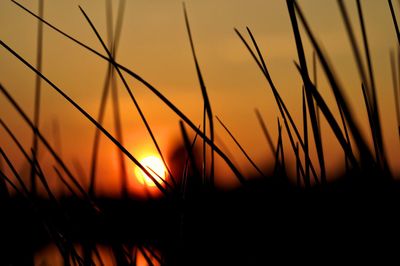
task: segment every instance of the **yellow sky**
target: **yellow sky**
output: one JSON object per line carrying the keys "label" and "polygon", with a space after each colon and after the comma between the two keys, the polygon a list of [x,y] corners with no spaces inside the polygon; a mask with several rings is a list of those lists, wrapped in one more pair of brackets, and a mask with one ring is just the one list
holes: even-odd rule
{"label": "yellow sky", "polygon": [[[265,56],[274,81],[301,130],[301,80],[292,61],[297,60],[296,51],[285,1],[206,0],[198,1],[186,1],[197,54],[207,87],[214,113],[224,121],[257,164],[264,166],[271,161],[272,157],[254,113],[254,108],[259,108],[275,141],[277,129],[276,119],[278,112],[270,89],[245,48],[233,31],[234,26],[244,33],[246,25],[252,29]],[[141,75],[164,94],[197,124],[201,123],[202,99],[185,27],[181,1],[127,0],[123,30],[116,60]],[[44,27],[43,73],[95,117],[97,116],[107,64],[49,28]],[[389,50],[397,46],[387,1],[366,0],[362,1],[377,85],[385,138],[391,166],[398,171],[400,166],[395,160],[400,156],[390,70]],[[367,129],[366,111],[363,105],[359,79],[336,1],[303,0],[299,2],[306,16],[332,62],[361,125]],[[47,85],[43,83],[41,128],[46,136],[53,140],[52,128],[57,120],[61,129],[62,154],[74,169],[74,161],[79,161],[86,171],[94,132],[93,126]],[[103,54],[102,48],[78,8],[80,4],[92,19],[102,36],[106,39],[105,1],[62,0],[58,1],[45,1],[44,18]],[[0,38],[34,65],[36,58],[36,39],[37,21],[9,1],[0,1]],[[178,117],[145,88],[133,79],[127,79],[158,139],[163,150],[167,153],[180,138]],[[8,53],[5,49],[0,48],[0,82],[10,91],[29,114],[33,114],[34,74]],[[119,81],[119,87],[125,144],[136,157],[154,149],[141,121],[125,90]],[[1,96],[0,98],[0,117],[6,121],[27,148],[31,144],[31,134],[27,127]],[[101,180],[109,180],[117,168],[115,151],[109,141],[102,141],[99,171]],[[328,168],[332,171],[344,162],[340,150],[327,125],[323,123],[324,144]],[[241,170],[248,175],[254,172],[220,125],[216,125],[216,132],[233,155]],[[1,129],[0,134],[0,144],[15,162],[20,161],[21,156]],[[335,111],[335,105],[320,69],[320,91]],[[346,1],[353,22],[358,28],[355,3]],[[112,111],[109,103],[105,126],[113,132]],[[37,1],[21,1],[19,2],[37,13]],[[104,185],[104,190],[117,186],[119,180],[114,180],[111,185]],[[311,59],[310,44],[306,42],[307,56]],[[289,142],[285,139],[286,150],[290,151]],[[116,12],[118,1],[112,1]]]}

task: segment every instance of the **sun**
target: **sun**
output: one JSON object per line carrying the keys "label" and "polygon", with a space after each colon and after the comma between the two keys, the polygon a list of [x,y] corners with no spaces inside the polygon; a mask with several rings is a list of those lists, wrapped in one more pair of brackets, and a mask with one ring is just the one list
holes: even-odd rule
{"label": "sun", "polygon": [[[158,157],[153,155],[145,157],[144,158],[140,160],[140,162],[148,171],[152,176],[155,179],[161,184],[163,184],[163,180],[165,180],[167,173],[166,167],[162,160]],[[157,185],[153,181],[140,167],[136,166],[135,171],[137,179],[140,183],[144,185],[153,187]]]}

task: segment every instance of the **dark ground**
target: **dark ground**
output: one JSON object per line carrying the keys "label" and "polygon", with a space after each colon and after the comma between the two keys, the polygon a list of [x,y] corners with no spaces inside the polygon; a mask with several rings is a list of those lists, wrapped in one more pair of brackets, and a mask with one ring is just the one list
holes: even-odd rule
{"label": "dark ground", "polygon": [[235,191],[208,193],[195,193],[185,201],[176,200],[172,197],[149,201],[106,199],[97,199],[96,203],[101,211],[95,211],[86,201],[72,198],[62,198],[59,205],[46,199],[37,200],[34,205],[21,198],[13,198],[1,203],[1,265],[28,265],[32,259],[32,254],[52,241],[41,220],[46,219],[48,225],[73,243],[96,243],[110,246],[123,243],[128,245],[147,244],[156,248],[162,254],[166,265],[265,265],[269,262],[280,262],[311,260],[323,264],[334,261],[341,263],[379,257],[383,259],[388,255],[400,254],[399,222],[400,200],[400,184],[393,181],[364,181],[368,178],[352,182],[350,178],[342,178],[324,188],[300,189],[276,182],[254,181]]}

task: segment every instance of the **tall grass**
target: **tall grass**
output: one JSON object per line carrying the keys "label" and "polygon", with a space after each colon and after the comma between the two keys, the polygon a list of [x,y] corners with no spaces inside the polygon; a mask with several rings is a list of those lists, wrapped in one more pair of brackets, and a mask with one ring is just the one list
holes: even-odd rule
{"label": "tall grass", "polygon": [[[343,178],[365,178],[356,180],[361,184],[370,177],[376,182],[389,181],[392,186],[393,176],[390,172],[383,143],[381,115],[378,103],[378,91],[361,1],[356,1],[358,18],[361,30],[362,48],[358,43],[344,1],[339,0],[338,5],[351,47],[361,83],[362,99],[366,107],[373,150],[371,150],[345,94],[344,86],[340,84],[327,55],[323,50],[296,0],[286,0],[298,58],[294,63],[302,80],[302,110],[301,121],[295,122],[270,73],[267,63],[256,37],[250,28],[246,28],[247,38],[237,29],[233,29],[256,64],[272,93],[279,112],[277,119],[277,139],[272,137],[259,111],[255,110],[257,119],[275,161],[273,174],[266,174],[253,160],[227,126],[213,113],[210,98],[195,50],[195,44],[189,22],[189,18],[185,5],[183,7],[184,19],[203,101],[203,114],[202,125],[198,126],[155,87],[136,73],[117,62],[117,52],[122,29],[125,0],[119,2],[117,22],[113,25],[111,0],[106,2],[108,43],[102,37],[88,13],[79,7],[84,18],[104,50],[104,55],[68,34],[43,18],[44,0],[40,0],[38,15],[16,1],[12,0],[14,4],[31,16],[37,19],[38,25],[36,66],[29,62],[17,51],[0,39],[0,45],[36,75],[33,120],[26,113],[7,88],[0,84],[1,95],[9,102],[32,131],[33,141],[29,153],[1,117],[0,124],[30,166],[30,186],[27,186],[14,164],[0,146],[0,160],[6,164],[0,166],[0,198],[6,202],[13,198],[8,190],[9,186],[29,203],[60,252],[65,264],[92,265],[95,257],[103,264],[94,239],[82,239],[82,252],[78,251],[73,241],[76,228],[67,225],[72,219],[49,187],[48,178],[41,169],[41,159],[38,155],[39,144],[50,153],[56,162],[53,173],[69,191],[74,199],[84,203],[83,207],[92,221],[79,220],[78,223],[89,223],[88,229],[99,221],[101,230],[107,231],[110,222],[124,227],[124,221],[117,221],[100,206],[96,193],[96,182],[100,136],[106,136],[118,150],[122,202],[129,199],[125,158],[129,159],[149,177],[164,196],[164,200],[174,205],[180,218],[178,227],[184,232],[187,206],[191,207],[191,200],[199,198],[205,205],[209,196],[220,193],[215,190],[215,156],[220,157],[232,171],[244,188],[252,188],[251,183],[241,172],[228,154],[216,142],[214,119],[222,126],[263,181],[269,181],[277,176],[279,187],[292,188],[288,168],[288,154],[290,150],[295,159],[297,189],[308,191],[317,190],[325,192],[330,189],[326,167],[326,152],[323,148],[324,134],[321,127],[322,119],[327,123],[343,151],[346,165],[346,172]],[[167,169],[170,179],[160,181],[127,149],[123,139],[120,108],[118,97],[117,78],[121,80],[155,147],[165,165],[169,165],[147,118],[127,81],[128,75],[141,83],[180,118],[179,125],[185,150],[182,176],[173,176],[171,169]],[[97,119],[42,73],[43,41],[43,29],[44,25],[108,63]],[[47,84],[84,117],[95,129],[90,165],[89,186],[86,190],[66,164],[63,158],[43,135],[40,129],[42,82]],[[131,252],[123,244],[110,240],[109,244],[117,265],[134,265],[138,251],[149,265],[166,263],[151,246],[139,245]],[[61,212],[62,227],[42,213],[37,197],[36,178],[41,182],[49,198]],[[400,53],[397,49],[397,59],[394,53],[390,53],[394,96],[397,120],[397,127],[400,137],[400,109],[399,105],[400,81]],[[320,67],[334,96],[340,118],[340,122],[317,88],[317,71]],[[115,136],[103,126],[107,101],[112,98]],[[202,170],[198,169],[195,146],[198,137],[202,142]],[[388,8],[394,24],[395,32],[400,43],[399,30],[392,2],[388,0]],[[304,40],[310,41],[313,51],[312,63],[307,62]],[[310,153],[313,147],[316,151],[316,162]],[[11,170],[13,178],[6,174],[5,167]],[[273,187],[277,184],[267,182],[260,184]],[[185,241],[177,237],[176,246]],[[188,129],[196,135],[192,141]],[[283,141],[288,137],[290,146]],[[306,32],[302,37],[301,28]],[[298,130],[301,124],[303,131]],[[208,153],[211,157],[208,163]]]}

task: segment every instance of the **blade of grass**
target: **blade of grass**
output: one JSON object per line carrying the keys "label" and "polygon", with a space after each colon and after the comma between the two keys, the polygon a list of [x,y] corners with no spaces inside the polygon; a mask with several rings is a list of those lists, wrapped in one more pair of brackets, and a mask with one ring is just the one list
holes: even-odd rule
{"label": "blade of grass", "polygon": [[[305,163],[305,174],[304,178],[306,187],[310,187],[310,182],[309,161],[309,157],[308,136],[308,132],[307,111],[307,106],[305,96],[305,91],[304,86],[302,92],[303,120],[303,135],[305,146],[304,153],[305,151],[305,159],[304,157]],[[298,151],[298,143],[296,143],[296,162],[300,162]]]}
{"label": "blade of grass", "polygon": [[[196,182],[195,178],[200,177],[199,172],[196,166],[196,163],[195,158],[193,152],[193,146],[192,146],[190,141],[185,127],[182,121],[180,119],[179,124],[180,128],[184,143],[184,144],[187,154],[189,160],[189,164],[191,165],[193,174],[189,176],[194,179],[190,185],[195,186],[196,186],[202,183],[200,182]],[[186,182],[189,180],[185,180]]]}
{"label": "blade of grass", "polygon": [[[283,140],[281,132],[278,134],[280,135],[279,142],[280,149],[280,153],[281,159],[280,157],[283,173],[283,177],[287,178],[286,170],[286,166],[284,152]],[[282,129],[282,127],[280,123],[280,121],[278,118],[278,127],[280,132]]]}
{"label": "blade of grass", "polygon": [[[35,85],[34,110],[34,116],[33,121],[36,128],[39,128],[40,116],[41,89],[41,78],[36,74]],[[37,57],[36,67],[40,72],[42,71],[43,43],[43,23],[38,19],[37,38],[37,49],[36,53]],[[35,167],[32,163],[31,167],[30,178],[31,191],[33,195],[36,195],[36,186],[35,171]],[[33,151],[33,157],[37,157],[38,143],[37,135],[33,131],[33,139],[32,143]],[[39,17],[43,17],[44,5],[43,0],[39,0],[38,5],[40,6],[38,7],[39,13]]]}
{"label": "blade of grass", "polygon": [[57,147],[57,151],[60,156],[62,157],[62,145],[60,129],[60,125],[57,119],[53,119],[55,120],[52,120],[52,133],[54,140],[54,146]]}
{"label": "blade of grass", "polygon": [[[90,172],[89,183],[89,187],[88,192],[90,196],[94,196],[96,183],[96,171],[98,154],[99,150],[101,132],[96,126],[95,133],[92,148],[91,159]],[[103,123],[105,112],[106,103],[109,90],[109,85],[111,73],[111,65],[109,63],[106,77],[104,82],[102,94],[100,104],[97,122],[102,126]]]}
{"label": "blade of grass", "polygon": [[[317,76],[317,69],[316,54],[314,50],[312,54],[313,73],[313,82],[316,89],[318,89]],[[320,115],[320,111],[317,104],[315,102],[316,118],[317,118],[318,130],[319,137],[321,140],[322,142],[321,132]]]}
{"label": "blade of grass", "polygon": [[255,112],[260,125],[265,136],[272,152],[274,155],[276,152],[275,147],[273,143],[272,138],[261,115],[261,114],[258,109],[255,109]]}
{"label": "blade of grass", "polygon": [[301,180],[299,166],[301,162],[300,160],[299,153],[299,145],[297,141],[296,144],[295,152],[296,158],[296,183],[297,187],[301,187]]}
{"label": "blade of grass", "polygon": [[379,111],[378,104],[376,96],[376,90],[374,82],[371,64],[371,59],[369,53],[367,38],[363,19],[361,7],[359,2],[357,2],[357,8],[359,13],[359,17],[362,30],[363,41],[365,50],[366,57],[368,64],[370,76],[370,80],[368,82],[366,73],[361,57],[361,53],[357,43],[345,5],[342,0],[338,0],[339,6],[345,26],[351,45],[353,53],[357,66],[360,77],[363,83],[367,90],[367,96],[368,102],[367,111],[371,111],[371,117],[372,125],[370,122],[370,129],[372,134],[374,147],[375,150],[376,160],[382,167],[387,168],[383,143],[381,125],[379,117]]}
{"label": "blade of grass", "polygon": [[[214,144],[208,137],[204,135],[186,115],[167,98],[161,93],[153,86],[139,75],[134,72],[126,67],[114,61],[114,64],[123,71],[141,83],[151,91],[155,95],[166,105],[195,132],[203,139],[205,139],[208,145],[212,147],[217,154],[224,160],[228,167],[232,170],[236,177],[241,183],[245,183],[245,179],[235,166],[229,159],[222,151],[219,147]],[[14,0],[10,0],[20,8],[37,19],[41,20],[45,24],[54,30],[75,43],[96,55],[100,58],[106,61],[111,62],[112,60],[98,52],[92,48],[86,45],[79,41],[75,38],[67,34],[58,28],[51,24],[45,20],[39,17],[31,11],[19,3]]]}
{"label": "blade of grass", "polygon": [[[123,146],[103,127],[79,105],[53,83],[18,54],[2,41],[0,39],[0,45],[2,46],[12,54],[34,72],[39,75],[58,93],[73,106],[82,114],[94,125],[100,129],[104,135],[105,135],[119,148],[123,151],[125,155],[141,169],[145,174],[149,176],[159,189],[165,194],[167,194],[166,190],[158,182],[132,154]],[[41,140],[52,154],[53,156],[63,168],[65,170],[69,177],[77,187],[83,195],[87,195],[85,191],[73,176],[59,157],[51,147],[49,143],[42,136],[37,128],[36,128],[36,132]],[[0,83],[0,90],[14,107],[21,115],[29,126],[34,130],[35,130],[34,126],[27,116],[22,110],[16,102]]]}
{"label": "blade of grass", "polygon": [[[36,131],[39,139],[48,150],[57,162],[67,174],[70,179],[78,189],[83,196],[89,198],[86,192],[79,183],[68,168],[63,161],[59,156],[54,150],[46,139],[45,139],[37,128],[35,128],[32,122],[26,114],[4,87],[0,83],[0,90],[7,99],[12,105],[14,108],[20,115],[33,131]],[[49,80],[45,77],[39,72],[31,65],[17,54],[14,52],[16,56],[19,59],[31,69],[41,76],[53,88],[60,93],[66,95],[71,101],[71,99],[60,90]],[[1,40],[0,41],[0,45],[5,45]],[[74,102],[77,106],[79,105]],[[10,48],[7,45],[6,47]],[[11,52],[12,50],[8,50]]]}
{"label": "blade of grass", "polygon": [[239,165],[238,164],[234,157],[235,157],[224,142],[224,140],[217,134],[215,134],[215,143],[218,143],[219,145],[224,151],[231,160],[235,165]]}
{"label": "blade of grass", "polygon": [[60,172],[54,165],[53,168],[59,178],[62,182],[72,194],[76,197],[78,197],[78,195],[75,191],[65,179]]}
{"label": "blade of grass", "polygon": [[[114,117],[116,134],[116,138],[123,146],[122,133],[122,128],[120,120],[117,87],[115,81],[114,70],[110,62],[109,66],[104,84],[99,113],[98,122],[102,124],[104,116],[105,106],[111,79],[112,89],[112,94]],[[117,22],[115,28],[116,33],[114,38],[112,26],[112,8],[111,1],[107,0],[105,4],[108,4],[106,8],[107,28],[110,49],[115,57],[117,50],[121,31],[124,12],[125,1],[120,1],[119,4]],[[92,152],[91,170],[89,188],[89,194],[93,196],[95,189],[95,182],[97,158],[100,132],[96,127],[94,142]],[[118,150],[121,173],[122,195],[127,196],[126,186],[127,176],[124,157],[122,153]]]}
{"label": "blade of grass", "polygon": [[[282,139],[281,129],[278,123],[278,138],[276,147],[275,160],[275,164],[273,174],[274,172],[273,176],[278,176],[276,175],[281,174],[281,170],[283,167],[283,165],[281,161],[280,160],[280,156],[279,158],[281,146],[281,137]],[[279,117],[278,120],[279,122]]]}
{"label": "blade of grass", "polygon": [[[1,180],[6,182],[19,194],[23,196],[25,196],[23,192],[12,182],[10,178],[8,178],[2,170],[1,168],[0,170],[0,174]],[[9,193],[8,190],[7,188],[7,193]],[[7,198],[9,195],[10,194],[7,194]]]}
{"label": "blade of grass", "polygon": [[[197,139],[198,135],[196,133],[189,147],[186,146],[185,139],[184,141],[184,145],[187,151],[190,151],[190,153],[187,153],[186,156],[184,165],[184,169],[182,175],[181,183],[180,185],[180,189],[183,199],[184,199],[186,193],[188,176],[189,172],[188,173],[189,163],[193,163],[194,158],[190,158],[193,157],[193,149]],[[183,138],[185,133],[187,135],[186,131],[185,128],[183,128],[185,130],[184,132],[182,131],[182,127],[181,128],[180,126]],[[197,167],[196,169],[193,169],[193,175],[196,176],[197,171]],[[191,167],[195,167],[195,165],[191,165]],[[198,128],[202,127],[200,126],[200,124]],[[189,154],[192,153],[192,155]]]}
{"label": "blade of grass", "polygon": [[284,153],[283,149],[282,132],[282,127],[280,123],[279,117],[277,118],[278,126],[278,139],[276,151],[277,151],[275,159],[276,163],[275,166],[274,175],[276,175],[278,173],[279,176],[286,177],[286,170]]}
{"label": "blade of grass", "polygon": [[111,63],[117,72],[120,78],[124,85],[124,86],[130,97],[141,118],[141,119],[145,126],[147,131],[149,134],[164,164],[168,169],[166,161],[155,137],[145,116],[131,90],[129,86],[115,61],[115,59],[105,44],[99,33],[94,25],[88,16],[83,9],[79,6],[80,9],[82,13],[92,29],[96,36],[106,52]]}
{"label": "blade of grass", "polygon": [[142,254],[145,259],[147,264],[150,266],[154,266],[154,264],[151,259],[147,253],[147,250],[143,248],[140,246],[138,246],[138,248]]}
{"label": "blade of grass", "polygon": [[33,149],[31,149],[32,157],[33,159],[33,163],[37,169],[34,170],[38,172],[39,181],[40,180],[45,190],[49,197],[52,201],[57,203],[58,202],[56,198],[51,190],[49,186],[46,178],[43,172],[39,162],[33,154]]}
{"label": "blade of grass", "polygon": [[249,162],[261,176],[265,177],[265,175],[255,163],[250,157],[244,149],[231,132],[227,127],[221,120],[217,115],[216,118],[218,122],[219,122],[232,139]]}
{"label": "blade of grass", "polygon": [[[296,47],[301,69],[302,69],[301,73],[304,85],[307,89],[306,88],[305,92],[308,108],[308,112],[310,117],[310,121],[312,128],[314,137],[314,141],[317,152],[318,159],[320,166],[320,178],[322,184],[326,184],[326,172],[324,155],[323,151],[322,142],[319,134],[315,109],[313,99],[309,89],[311,82],[310,78],[309,78],[307,65],[303,45],[295,13],[294,6],[294,0],[287,0],[287,5],[292,26],[293,33],[295,38]],[[310,160],[306,159],[306,165],[308,165]]]}
{"label": "blade of grass", "polygon": [[397,128],[399,136],[400,138],[400,110],[399,93],[398,89],[399,87],[398,83],[399,81],[397,78],[397,74],[395,58],[393,51],[391,51],[390,54],[391,70],[393,86],[394,95],[395,107],[397,122]]}
{"label": "blade of grass", "polygon": [[148,245],[147,246],[146,244],[145,249],[148,250],[152,257],[161,265],[165,264],[164,263],[162,259],[152,247]]}
{"label": "blade of grass", "polygon": [[17,180],[22,189],[27,196],[30,196],[30,193],[28,189],[23,181],[21,177],[16,170],[14,166],[5,153],[1,147],[0,148],[0,154],[4,159],[7,165],[12,172],[14,176]]}
{"label": "blade of grass", "polygon": [[113,49],[114,53],[116,53],[116,49],[118,46],[120,39],[120,35],[121,35],[124,18],[126,4],[126,0],[119,0],[117,20],[115,26],[113,40],[114,38]]}
{"label": "blade of grass", "polygon": [[392,1],[393,0],[388,0],[388,2],[392,18],[394,27],[395,27],[396,35],[397,37],[398,43],[400,46],[400,35],[399,28],[397,22],[396,16],[393,8]]}
{"label": "blade of grass", "polygon": [[[120,0],[119,4],[117,21],[115,30],[118,34],[113,37],[112,22],[112,9],[111,0],[106,3],[110,3],[111,7],[107,9],[108,13],[107,19],[110,30],[109,38],[110,44],[109,49],[113,57],[115,59],[118,47],[119,39],[121,35],[122,27],[122,23],[124,15],[124,8],[125,2]],[[111,76],[111,93],[113,105],[114,121],[115,132],[116,138],[123,146],[124,144],[123,139],[121,118],[119,104],[118,89],[115,74],[115,69],[116,68],[112,67]],[[127,187],[128,177],[125,160],[123,153],[119,150],[117,150],[119,156],[119,160],[121,180],[121,190],[124,197],[128,197],[128,192]]]}
{"label": "blade of grass", "polygon": [[[116,78],[114,74],[114,67],[111,73],[111,93],[113,105],[114,117],[114,125],[116,138],[123,146],[124,144],[122,130],[122,126],[121,119],[118,94],[118,89],[116,81]],[[123,154],[120,150],[117,150],[118,154],[119,162],[119,166],[121,178],[121,189],[123,197],[128,197],[128,175],[126,167],[125,158]]]}
{"label": "blade of grass", "polygon": [[[397,88],[396,88],[398,93],[398,97],[400,97],[400,47],[399,45],[397,48],[397,70],[398,75],[397,82],[398,80],[397,84]],[[400,116],[400,98],[397,101],[399,105],[399,118]],[[400,121],[399,123],[399,136],[400,134]]]}
{"label": "blade of grass", "polygon": [[[343,113],[343,112],[339,103],[338,99],[335,97],[341,120],[346,140],[348,144],[349,150],[352,154],[353,153],[347,127]],[[313,60],[314,80],[314,86],[317,92],[317,69],[316,54],[314,50],[313,52],[313,57],[312,55]],[[322,143],[321,131],[320,118],[320,108],[319,110],[318,105],[315,101],[316,116],[318,125],[318,134],[320,137]],[[349,158],[348,152],[344,150],[345,162],[346,172],[349,168],[349,161],[348,156]]]}
{"label": "blade of grass", "polygon": [[357,0],[357,9],[361,27],[363,40],[364,49],[365,53],[365,57],[367,61],[368,72],[369,78],[372,94],[372,98],[374,106],[374,108],[378,110],[378,108],[376,96],[376,87],[375,82],[372,65],[372,62],[370,54],[369,47],[364,20],[361,4],[360,0]]}
{"label": "blade of grass", "polygon": [[115,260],[117,265],[128,266],[129,264],[126,256],[124,253],[122,245],[113,243],[111,247],[112,249],[113,256]]}
{"label": "blade of grass", "polygon": [[166,182],[165,178],[161,177],[157,172],[150,167],[146,166],[149,171],[155,175],[156,175],[157,179],[158,177],[160,181],[161,180],[162,183],[166,185],[169,189],[173,190],[173,187],[167,182]]}
{"label": "blade of grass", "polygon": [[[108,69],[104,83],[102,96],[100,104],[98,122],[102,125],[104,117],[106,103],[109,90],[111,89],[114,115],[114,123],[116,134],[116,138],[123,146],[122,133],[122,128],[120,120],[118,98],[116,82],[114,74],[114,69],[111,63],[108,64]],[[106,21],[109,44],[109,49],[112,51],[114,58],[117,51],[120,34],[116,35],[114,39],[112,20],[112,2],[108,0],[106,2]],[[100,132],[98,128],[96,128],[92,152],[91,169],[90,174],[89,193],[92,197],[95,191],[96,167],[99,148]],[[117,150],[119,159],[121,178],[121,190],[123,197],[127,197],[127,175],[124,157],[120,150]],[[121,29],[117,27],[122,27],[122,18],[124,14],[123,10],[121,10],[121,5],[125,4],[120,1],[119,15],[115,31],[121,32]]]}
{"label": "blade of grass", "polygon": [[[51,200],[57,201],[56,200],[48,185],[48,184],[43,172],[40,167],[39,163],[35,157],[33,148],[31,149],[32,157],[30,157],[23,147],[19,140],[18,140],[10,129],[4,122],[1,118],[0,121],[0,125],[2,126],[13,141],[19,150],[20,150],[24,157],[30,165],[34,165],[35,175],[37,174],[37,175],[45,188]],[[36,195],[32,193],[31,191],[32,195]]]}
{"label": "blade of grass", "polygon": [[97,246],[96,246],[93,251],[94,254],[100,265],[101,266],[105,266],[104,262],[101,256]]}
{"label": "blade of grass", "polygon": [[[112,29],[112,7],[111,0],[106,1],[110,4],[110,8],[107,8],[108,12],[107,18],[109,30],[110,32],[108,37],[110,42],[109,49],[113,57],[116,58],[119,40],[121,34],[123,22],[125,1],[119,1],[118,14],[116,25],[114,31]],[[114,121],[114,125],[116,138],[123,146],[124,144],[122,131],[122,127],[119,102],[117,82],[115,75],[115,69],[113,66],[111,73],[111,93],[113,105]],[[119,157],[120,172],[121,178],[121,190],[124,197],[128,197],[128,183],[128,175],[126,167],[125,158],[121,151],[117,149]],[[115,36],[114,38],[114,32],[116,32]]]}
{"label": "blade of grass", "polygon": [[19,140],[17,138],[14,134],[2,119],[0,117],[0,124],[16,145],[17,147],[21,152],[24,156],[27,161],[28,161],[31,166],[32,164],[32,162],[30,157],[23,147]]}
{"label": "blade of grass", "polygon": [[[200,68],[197,57],[196,55],[189,22],[186,7],[183,2],[183,7],[186,26],[189,37],[192,53],[196,68],[197,75],[202,93],[204,104],[203,123],[204,135],[206,135],[206,121],[205,123],[206,118],[205,114],[207,114],[210,130],[210,140],[214,143],[214,129],[213,116],[210,102],[205,84]],[[214,184],[214,152],[211,146],[211,160],[210,171],[211,169],[210,178],[210,185],[213,186]],[[204,178],[206,174],[206,156],[205,143],[204,141],[203,160],[203,167],[204,167],[203,171]]]}
{"label": "blade of grass", "polygon": [[[342,109],[350,130],[353,136],[360,153],[361,158],[364,165],[367,169],[371,167],[375,164],[373,157],[362,135],[359,127],[356,123],[354,119],[350,110],[349,104],[344,96],[343,91],[341,87],[337,81],[335,76],[327,60],[315,38],[299,6],[294,1],[294,5],[296,10],[308,36],[317,54],[322,67],[328,79],[330,86]],[[311,90],[315,96],[319,93],[313,89],[316,87],[311,86]],[[328,121],[332,126],[336,122],[334,122],[331,117]],[[338,136],[339,131],[334,133]],[[350,152],[347,146],[346,150]],[[329,109],[325,110],[326,114]],[[354,164],[354,159],[352,159],[352,160]],[[321,105],[323,103],[320,101]]]}
{"label": "blade of grass", "polygon": [[[3,177],[3,175],[1,175],[0,182],[0,200],[5,200],[10,197],[9,191],[6,182],[7,182]],[[0,157],[0,172],[1,174],[4,169],[3,166],[3,161]]]}
{"label": "blade of grass", "polygon": [[[330,126],[337,139],[341,145],[343,150],[345,151],[351,162],[354,167],[358,167],[358,163],[357,160],[354,155],[349,144],[346,139],[335,118],[326,103],[313,84],[311,84],[310,89],[311,93],[312,93],[316,103]],[[300,66],[295,63],[296,66],[299,72],[301,71]]]}
{"label": "blade of grass", "polygon": [[[237,34],[244,44],[263,73],[267,80],[272,90],[274,96],[277,103],[278,108],[284,121],[285,127],[288,133],[291,146],[294,152],[295,147],[295,143],[291,133],[291,132],[287,119],[289,121],[303,149],[304,149],[304,143],[296,126],[290,114],[278,92],[270,76],[264,60],[262,55],[254,38],[249,28],[246,28],[250,36],[259,56],[258,60],[256,56],[245,39],[243,37],[237,29],[234,29]],[[310,167],[313,174],[317,181],[317,174],[310,159]],[[302,174],[304,174],[304,169],[301,167]]]}

